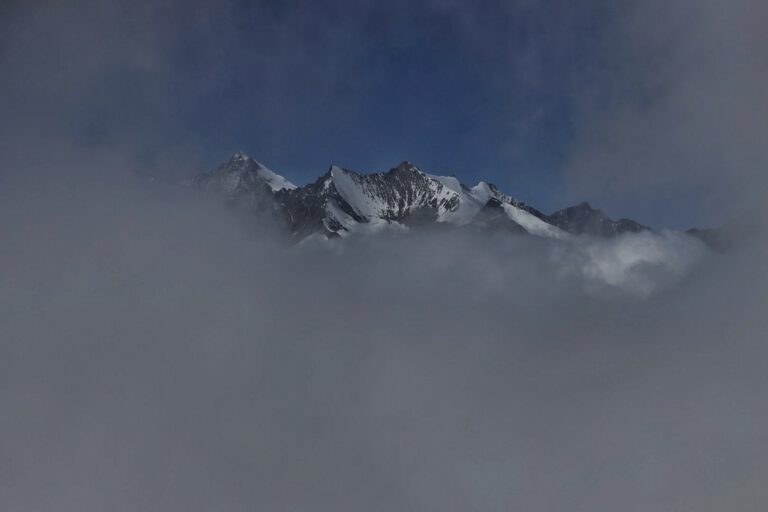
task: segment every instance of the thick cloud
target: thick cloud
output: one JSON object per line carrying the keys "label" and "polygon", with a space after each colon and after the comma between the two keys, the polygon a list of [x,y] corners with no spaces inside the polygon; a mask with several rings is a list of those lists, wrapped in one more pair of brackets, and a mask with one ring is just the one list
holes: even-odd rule
{"label": "thick cloud", "polygon": [[[630,216],[642,213],[653,224],[667,224],[683,203],[688,210],[686,222],[716,225],[728,217],[741,215],[763,201],[768,155],[764,141],[768,135],[768,106],[763,85],[768,79],[768,65],[764,57],[768,44],[768,37],[760,21],[768,16],[768,4],[759,0],[658,2],[652,1],[627,2],[617,11],[605,42],[604,65],[575,91],[582,104],[568,170],[576,198],[588,195],[613,210]],[[658,212],[646,213],[652,203]]]}
{"label": "thick cloud", "polygon": [[571,244],[514,236],[429,234],[372,238],[288,248],[217,207],[111,175],[71,173],[67,178],[7,189],[2,204],[2,250],[0,434],[3,446],[0,504],[6,510],[361,510],[617,510],[642,510],[675,507],[679,510],[760,510],[767,498],[762,481],[766,468],[765,347],[765,283],[755,278],[767,270],[757,248],[716,256],[681,235],[643,235]]}

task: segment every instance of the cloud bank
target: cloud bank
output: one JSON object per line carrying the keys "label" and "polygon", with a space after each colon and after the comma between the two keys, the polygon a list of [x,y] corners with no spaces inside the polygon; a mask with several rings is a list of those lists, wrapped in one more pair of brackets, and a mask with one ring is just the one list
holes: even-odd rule
{"label": "cloud bank", "polygon": [[411,236],[360,237],[333,244],[287,247],[216,205],[201,204],[175,192],[110,173],[70,173],[65,179],[7,188],[2,201],[2,293],[0,303],[1,440],[0,505],[6,510],[554,510],[759,510],[764,505],[768,409],[764,408],[766,301],[761,245],[718,256],[684,235],[631,235],[608,241],[586,240],[573,244],[510,235],[424,233]]}
{"label": "cloud bank", "polygon": [[759,0],[736,0],[732,2],[687,0],[672,5],[654,0],[622,3],[613,9],[610,26],[603,41],[602,66],[588,70],[585,78],[574,92],[578,106],[576,138],[566,167],[574,197],[589,195],[612,210],[631,216],[654,205],[656,212],[644,213],[652,224],[664,224],[683,203],[699,225],[717,225],[732,216],[742,215],[763,202],[768,163],[768,153],[763,142],[768,136],[768,109],[762,84],[768,80],[768,65],[764,58],[768,37],[758,21],[768,16],[768,6]]}

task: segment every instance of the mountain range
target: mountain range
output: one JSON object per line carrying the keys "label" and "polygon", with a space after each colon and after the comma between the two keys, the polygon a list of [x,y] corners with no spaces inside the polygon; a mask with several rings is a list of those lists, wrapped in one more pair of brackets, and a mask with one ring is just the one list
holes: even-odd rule
{"label": "mountain range", "polygon": [[445,227],[449,226],[504,230],[552,238],[566,238],[573,235],[587,235],[610,237],[623,233],[650,230],[647,226],[626,218],[614,220],[585,202],[560,210],[548,215],[503,192],[491,183],[481,181],[470,187],[460,182],[456,177],[431,175],[406,160],[386,172],[365,174],[334,166],[312,183],[299,187],[242,152],[237,152],[226,162],[210,172],[198,175],[186,182],[196,190],[220,198],[259,217],[277,222],[297,241],[312,237],[334,238],[347,236],[354,233],[370,233],[388,229],[403,230],[424,226]]}

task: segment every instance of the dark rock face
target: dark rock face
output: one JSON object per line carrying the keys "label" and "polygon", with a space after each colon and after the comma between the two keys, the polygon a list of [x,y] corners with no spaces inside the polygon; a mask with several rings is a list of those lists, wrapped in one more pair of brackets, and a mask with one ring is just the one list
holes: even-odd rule
{"label": "dark rock face", "polygon": [[298,241],[313,235],[328,237],[342,236],[351,231],[370,232],[388,226],[473,226],[484,229],[502,230],[515,233],[529,233],[532,227],[550,225],[560,229],[535,230],[540,234],[560,236],[563,232],[608,237],[627,232],[638,232],[648,228],[627,218],[614,221],[602,212],[585,203],[558,211],[549,216],[501,191],[493,185],[483,182],[472,188],[460,183],[455,177],[431,176],[409,162],[404,162],[386,172],[363,174],[333,166],[314,182],[299,188],[246,155],[237,152],[230,160],[213,171],[195,177],[188,182],[197,190],[220,197],[237,208],[254,216],[275,220]]}
{"label": "dark rock face", "polygon": [[349,205],[340,195],[334,185],[330,170],[313,183],[296,189],[279,191],[276,195],[280,209],[292,233],[296,238],[301,239],[316,233],[331,235],[347,229],[336,219],[328,215],[328,208],[336,208],[348,215],[357,222],[363,223],[367,220],[356,214]]}
{"label": "dark rock face", "polygon": [[515,198],[506,194],[498,189],[494,184],[488,182],[488,187],[491,194],[491,198],[496,200],[500,203],[507,203],[531,214],[538,218],[547,222],[547,216],[538,210]]}
{"label": "dark rock face", "polygon": [[587,201],[578,205],[559,210],[543,219],[551,224],[571,234],[585,234],[604,237],[610,237],[627,232],[638,232],[650,229],[630,219],[624,218],[614,221],[599,209],[594,209]]}
{"label": "dark rock face", "polygon": [[259,198],[272,196],[268,193],[271,189],[260,173],[262,166],[252,159],[238,153],[228,161],[209,173],[198,175],[192,179],[192,183],[198,188],[205,191],[210,191],[224,195],[228,199],[234,201],[251,197]]}
{"label": "dark rock face", "polygon": [[491,198],[476,215],[474,224],[480,227],[488,228],[521,234],[528,232],[521,225],[509,218],[502,206],[501,200],[495,198]]}

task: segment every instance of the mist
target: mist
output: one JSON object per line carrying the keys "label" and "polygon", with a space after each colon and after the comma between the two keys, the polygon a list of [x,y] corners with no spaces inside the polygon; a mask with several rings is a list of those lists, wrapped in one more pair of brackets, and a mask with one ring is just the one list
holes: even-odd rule
{"label": "mist", "polygon": [[[240,99],[244,110],[260,114],[253,141],[284,156],[299,146],[285,134],[315,108],[302,85],[313,83],[313,98],[355,98],[343,86],[360,63],[354,44],[368,29],[374,6],[290,9],[286,13],[265,11],[257,45],[277,39],[279,51],[244,53],[269,72],[267,79],[237,81],[225,58],[241,41],[227,30],[238,21],[235,4],[130,8],[120,2],[92,2],[81,11],[55,2],[3,5],[0,62],[8,77],[0,83],[0,152],[0,509],[32,511],[376,510],[761,511],[768,502],[768,401],[766,217],[760,194],[765,188],[763,66],[756,1],[682,3],[662,17],[657,2],[589,3],[610,29],[595,36],[602,53],[581,70],[579,60],[563,67],[577,110],[569,121],[577,134],[563,160],[561,198],[590,199],[609,211],[681,226],[725,224],[736,217],[740,230],[727,251],[715,251],[685,232],[664,229],[603,239],[580,236],[561,240],[470,230],[418,230],[289,245],[277,229],[185,191],[179,179],[208,169],[211,145],[226,154],[242,135],[229,125]],[[583,16],[576,7],[554,16],[526,1],[506,3],[499,17],[529,15],[548,30],[493,81],[502,87],[507,71],[539,86],[550,63],[538,61],[578,35],[570,20]],[[424,2],[425,12],[447,18],[474,56],[499,51],[485,12],[460,2]],[[533,93],[524,100],[542,100],[514,129],[493,135],[512,153],[543,131],[538,113],[557,110]],[[403,140],[387,139],[370,151],[372,163],[402,159]],[[204,115],[189,105],[209,102],[224,104],[205,134],[189,125]],[[326,33],[294,39],[317,19],[334,26]],[[404,22],[416,15],[402,2],[385,19]],[[190,67],[178,64],[189,52],[203,56]],[[306,49],[316,40],[325,51],[318,58]],[[246,102],[236,92],[252,87],[254,93]]]}
{"label": "mist", "polygon": [[765,264],[752,245],[726,254],[713,253],[686,235],[631,235],[614,240],[547,241],[525,236],[478,233],[414,233],[289,246],[216,204],[140,180],[74,174],[51,190],[17,188],[2,202],[2,282],[1,427],[3,454],[0,503],[6,510],[360,510],[503,510],[649,510],[760,510],[766,499],[763,477],[766,469],[765,345]]}
{"label": "mist", "polygon": [[[768,158],[764,141],[768,135],[768,115],[763,85],[768,78],[768,65],[764,57],[768,44],[768,37],[757,21],[768,16],[766,3],[754,0],[697,0],[677,2],[673,5],[655,1],[620,2],[604,42],[603,66],[585,72],[590,76],[574,89],[578,110],[578,133],[569,155],[566,174],[574,197],[588,196],[610,210],[631,216],[642,213],[650,224],[684,228],[693,225],[718,226],[732,217],[751,215],[751,210],[762,208]],[[686,204],[687,219],[670,222],[681,204]],[[644,213],[653,205],[654,213]]]}

